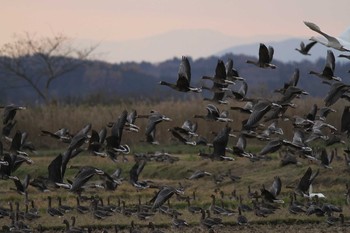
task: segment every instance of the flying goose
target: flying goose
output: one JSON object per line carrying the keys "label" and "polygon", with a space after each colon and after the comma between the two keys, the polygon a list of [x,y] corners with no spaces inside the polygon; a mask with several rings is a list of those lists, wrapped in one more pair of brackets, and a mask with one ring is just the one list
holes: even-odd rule
{"label": "flying goose", "polygon": [[259,57],[258,61],[249,60],[245,61],[250,64],[253,64],[261,68],[270,68],[275,69],[277,65],[271,64],[271,62],[273,58],[274,51],[273,47],[269,46],[268,48],[262,43],[260,43],[259,50]]}
{"label": "flying goose", "polygon": [[164,121],[169,121],[173,120],[160,113],[156,111],[151,111],[150,115],[148,117],[148,122],[147,124],[145,133],[146,137],[146,142],[150,143],[151,144],[159,144],[159,142],[155,140],[156,128],[156,126],[160,123]]}
{"label": "flying goose", "polygon": [[328,47],[330,47],[340,51],[350,51],[349,48],[348,49],[350,43],[345,41],[340,38],[337,38],[329,35],[322,31],[321,30],[315,23],[304,21],[304,24],[312,30],[320,34],[326,38],[327,40],[326,42],[319,39],[315,37],[314,36],[310,38],[310,40],[315,41]]}
{"label": "flying goose", "polygon": [[345,132],[349,138],[350,132],[350,106],[344,106],[344,108],[341,118],[341,132]]}
{"label": "flying goose", "polygon": [[301,54],[306,55],[312,55],[309,52],[312,47],[317,43],[317,41],[313,41],[309,43],[306,46],[303,41],[300,42],[300,46],[299,48],[295,48],[295,50],[299,51]]}
{"label": "flying goose", "polygon": [[1,106],[0,108],[4,108],[2,117],[3,119],[3,125],[5,125],[9,122],[13,120],[16,114],[17,110],[23,110],[27,108],[25,107],[19,106],[12,104],[5,106]]}
{"label": "flying goose", "polygon": [[344,94],[350,91],[350,85],[345,84],[341,82],[336,82],[332,84],[329,91],[326,96],[324,100],[326,108],[332,105],[338,101]]}
{"label": "flying goose", "polygon": [[314,71],[310,71],[309,74],[312,74],[318,76],[319,78],[327,80],[341,81],[343,80],[339,77],[334,76],[335,64],[335,58],[333,53],[331,50],[327,50],[327,54],[325,67],[321,73]]}
{"label": "flying goose", "polygon": [[194,115],[194,118],[201,118],[210,121],[227,122],[232,122],[233,120],[229,118],[228,117],[228,111],[222,111],[220,114],[219,108],[212,104],[208,104],[206,108],[207,112],[207,115]]}
{"label": "flying goose", "polygon": [[263,187],[261,190],[261,195],[266,201],[276,203],[284,203],[284,201],[276,198],[280,194],[281,190],[282,184],[281,180],[279,176],[275,176],[274,179],[274,180],[269,190],[265,189],[264,184]]}
{"label": "flying goose", "polygon": [[226,63],[225,64],[226,75],[226,79],[230,81],[234,81],[233,82],[237,80],[242,81],[244,81],[244,78],[240,77],[238,72],[237,70],[233,68],[233,61],[232,59],[228,59]]}
{"label": "flying goose", "polygon": [[150,202],[153,202],[152,208],[153,210],[159,208],[175,194],[182,194],[183,192],[182,188],[176,188],[169,186],[164,186],[158,191],[156,195],[152,198]]}
{"label": "flying goose", "polygon": [[146,164],[146,161],[144,160],[139,160],[141,161],[137,161],[131,169],[129,173],[130,177],[130,181],[133,186],[139,189],[144,189],[149,187],[149,186],[146,181],[139,181],[138,178],[143,169]]}
{"label": "flying goose", "polygon": [[171,132],[172,135],[181,142],[186,145],[191,145],[195,146],[196,144],[196,142],[194,141],[190,141],[187,139],[182,135],[180,133],[177,129],[173,128],[167,130],[170,132]]}
{"label": "flying goose", "polygon": [[226,69],[225,65],[223,61],[219,59],[216,66],[215,73],[214,77],[207,76],[203,76],[202,79],[208,80],[212,80],[214,83],[215,84],[220,84],[216,86],[222,89],[222,91],[225,91],[227,88],[228,84],[234,84],[234,82],[226,79]]}
{"label": "flying goose", "polygon": [[296,87],[299,81],[300,75],[300,70],[297,68],[296,68],[291,77],[292,78],[290,78],[288,83],[284,83],[284,84],[283,88],[278,89],[274,90],[274,92],[278,92],[279,93],[284,94],[288,88],[288,87],[292,86]]}
{"label": "flying goose", "polygon": [[27,193],[27,189],[30,181],[30,175],[28,174],[27,173],[22,183],[21,180],[16,176],[11,176],[10,179],[12,179],[14,181],[16,188],[16,190],[19,194],[24,195]]}
{"label": "flying goose", "polygon": [[312,170],[310,166],[306,171],[302,178],[300,180],[297,186],[296,188],[295,186],[294,193],[296,194],[305,197],[309,197],[309,188],[312,183],[319,173],[319,170],[318,170],[314,173],[312,173]]}
{"label": "flying goose", "polygon": [[197,92],[201,92],[201,88],[195,88],[190,86],[191,78],[191,67],[188,58],[184,56],[182,56],[182,60],[180,64],[178,72],[178,76],[176,84],[169,83],[164,81],[160,81],[160,85],[165,85],[170,87],[175,90],[182,92],[190,92],[188,91]]}

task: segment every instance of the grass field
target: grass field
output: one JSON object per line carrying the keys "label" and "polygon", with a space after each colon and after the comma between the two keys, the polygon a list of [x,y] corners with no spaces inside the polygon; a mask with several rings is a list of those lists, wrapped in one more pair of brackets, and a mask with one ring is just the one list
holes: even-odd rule
{"label": "grass field", "polygon": [[[301,164],[282,167],[278,153],[269,154],[270,159],[252,162],[246,158],[236,157],[234,161],[218,161],[204,160],[197,155],[199,151],[211,151],[209,147],[201,146],[194,147],[181,144],[172,138],[167,130],[172,127],[181,125],[187,118],[192,120],[195,114],[206,114],[206,104],[199,100],[173,101],[154,103],[142,102],[121,104],[117,106],[58,106],[34,107],[17,113],[16,118],[18,122],[15,128],[29,133],[29,139],[36,146],[38,153],[30,155],[34,162],[32,165],[24,164],[12,174],[22,179],[29,173],[32,179],[41,176],[47,177],[48,173],[47,167],[58,154],[64,152],[68,145],[51,138],[38,135],[42,129],[53,131],[66,126],[73,133],[79,131],[86,123],[92,123],[92,128],[98,131],[109,122],[115,121],[123,110],[137,109],[139,114],[147,114],[152,108],[173,119],[173,121],[162,123],[157,129],[157,139],[161,144],[156,146],[141,142],[145,138],[144,131],[148,120],[138,119],[136,123],[142,130],[138,133],[124,132],[122,142],[130,145],[131,153],[126,156],[127,161],[123,161],[121,156],[116,163],[108,158],[97,157],[85,152],[70,160],[68,166],[93,166],[101,169],[110,174],[118,168],[122,169],[123,182],[114,192],[98,188],[91,188],[82,193],[85,197],[101,197],[105,204],[109,196],[112,204],[117,205],[118,200],[125,202],[125,208],[136,208],[139,198],[143,204],[149,203],[159,189],[138,190],[129,183],[129,171],[135,163],[133,154],[160,151],[168,152],[180,159],[174,163],[147,162],[138,180],[149,180],[160,186],[178,186],[180,182],[185,189],[185,195],[178,197],[174,195],[170,200],[170,206],[183,214],[178,218],[185,219],[191,227],[180,229],[172,227],[172,218],[157,212],[148,220],[141,220],[135,215],[128,217],[121,213],[115,213],[103,220],[97,220],[89,213],[81,215],[75,210],[59,218],[47,215],[48,195],[53,198],[53,207],[57,207],[57,197],[62,197],[63,205],[76,206],[76,195],[62,188],[43,193],[31,186],[28,187],[29,199],[34,201],[41,217],[35,221],[23,221],[34,229],[40,224],[46,232],[62,232],[65,228],[64,219],[70,220],[70,216],[76,216],[78,226],[91,227],[94,233],[107,229],[110,233],[115,224],[123,231],[129,231],[132,221],[145,232],[151,231],[147,227],[149,220],[166,232],[209,232],[200,224],[201,214],[189,214],[184,196],[191,198],[191,204],[208,209],[211,203],[211,194],[215,195],[217,204],[236,211],[232,216],[221,216],[225,225],[214,230],[218,232],[278,232],[282,231],[289,232],[346,232],[347,228],[343,225],[328,226],[326,222],[327,216],[318,217],[304,214],[294,215],[288,212],[290,194],[295,190],[287,187],[295,186],[310,166],[314,172],[320,168],[320,172],[313,184],[314,192],[323,193],[327,198],[319,201],[341,206],[346,220],[350,219],[350,212],[345,195],[350,170],[344,161],[343,150],[347,145],[341,147],[337,145],[338,153],[331,165],[334,169],[327,169],[304,158],[297,158]],[[269,189],[276,175],[282,180],[282,190],[278,197],[284,201],[273,214],[266,217],[258,217],[254,212],[243,212],[249,222],[248,226],[238,226],[237,221],[237,210],[239,203],[237,197],[242,196],[244,203],[253,207],[252,200],[248,195],[248,186],[259,193],[263,185]],[[14,182],[8,179],[0,181],[0,207],[9,208],[9,203],[19,202],[19,211],[25,211],[24,197],[16,192]],[[211,133],[220,131],[225,125],[224,123],[210,122],[198,119],[198,133],[211,141],[215,136]],[[290,116],[297,115],[304,116],[310,109],[312,102],[322,106],[322,99],[295,100],[298,109],[289,109],[286,114]],[[332,107],[338,111],[329,115],[327,122],[339,128],[341,115],[345,103],[340,101]],[[261,150],[265,143],[255,139],[248,139],[247,151],[255,153]],[[230,112],[233,122],[229,124],[234,130],[239,132],[244,115]],[[213,175],[196,180],[185,179],[197,170],[205,170]],[[283,138],[291,139],[293,132],[292,124],[288,122],[279,122],[285,133]],[[69,167],[64,178],[73,180],[77,170]],[[11,225],[10,217],[2,217],[0,221],[0,226]],[[324,147],[323,141],[315,141],[309,146],[316,147]],[[241,178],[233,181],[225,174],[229,172]],[[231,138],[228,147],[235,145],[237,139]],[[99,177],[95,175],[91,182],[95,183],[99,181]],[[306,203],[310,200],[299,197],[298,201]],[[337,147],[333,146],[327,149],[328,154]],[[5,149],[10,147],[3,141]],[[91,206],[87,200],[83,205]],[[220,109],[228,109],[220,105]]]}
{"label": "grass field", "polygon": [[[237,196],[242,195],[244,202],[252,206],[251,201],[247,196],[248,185],[254,190],[260,190],[263,184],[268,187],[272,184],[273,176],[281,177],[283,187],[279,197],[285,201],[275,213],[265,218],[259,217],[252,212],[243,213],[250,222],[249,226],[242,227],[237,225],[237,213],[228,217],[223,217],[224,226],[216,230],[220,232],[231,231],[254,232],[276,232],[283,229],[288,232],[296,232],[297,228],[301,232],[309,228],[316,228],[315,232],[322,232],[325,227],[327,233],[330,229],[325,222],[326,217],[306,216],[305,214],[293,215],[288,212],[289,194],[294,190],[286,188],[287,185],[294,184],[299,180],[309,166],[314,170],[320,168],[320,172],[314,183],[314,190],[325,194],[327,198],[324,202],[342,206],[345,216],[350,216],[349,208],[346,204],[345,194],[345,185],[348,181],[349,171],[341,157],[333,163],[333,169],[327,169],[321,168],[316,164],[310,164],[306,159],[299,159],[302,165],[291,165],[284,167],[280,167],[280,160],[275,153],[269,161],[262,161],[252,162],[244,158],[238,158],[234,161],[226,162],[203,160],[195,154],[179,154],[180,161],[170,164],[148,162],[140,176],[140,180],[147,179],[162,185],[176,185],[179,181],[185,188],[185,196],[192,196],[195,191],[195,200],[192,200],[192,204],[206,208],[210,206],[211,200],[210,195],[215,193],[218,203],[222,200],[225,207],[236,210],[239,203],[232,194],[234,190]],[[62,189],[54,190],[48,193],[42,193],[29,186],[29,199],[33,199],[40,212],[41,218],[31,222],[27,222],[30,226],[34,227],[40,224],[51,232],[55,229],[60,230],[64,229],[63,219],[69,219],[73,215],[77,217],[77,225],[86,227],[91,226],[97,229],[110,228],[116,224],[122,229],[129,229],[132,220],[144,229],[150,220],[168,232],[202,232],[208,231],[200,226],[200,215],[193,215],[188,212],[186,202],[175,197],[171,197],[170,205],[182,213],[181,218],[186,220],[191,225],[190,229],[174,229],[171,225],[172,218],[158,213],[148,221],[140,220],[135,216],[127,217],[118,213],[104,220],[95,220],[90,213],[82,215],[78,214],[75,210],[60,218],[50,216],[46,213],[47,205],[47,196],[53,196],[53,206],[58,206],[55,197],[61,196],[65,205],[76,206],[75,195]],[[99,168],[103,168],[106,172],[111,172],[118,167],[122,169],[122,176],[126,180],[113,192],[108,192],[101,189],[91,189],[84,192],[85,196],[98,195],[106,202],[109,195],[113,204],[117,204],[117,198],[123,199],[128,207],[136,206],[140,196],[142,203],[147,203],[154,195],[155,189],[149,189],[137,191],[128,181],[128,173],[134,162],[132,156],[128,156],[128,162],[113,163],[107,158],[94,157],[83,153],[69,162],[75,165],[92,165]],[[30,173],[34,177],[45,174],[46,167],[53,158],[52,156],[38,156],[33,158],[35,163],[31,165],[23,165],[15,174],[22,178],[25,173]],[[0,206],[7,207],[10,201],[20,203],[20,209],[24,211],[24,197],[13,191],[14,185],[11,180],[0,180],[2,196]],[[225,174],[230,168],[234,175],[241,176],[240,180],[234,182],[226,177],[219,183],[215,183],[212,177],[208,176],[195,181],[185,179],[192,173],[188,170],[199,170],[199,169],[207,171],[217,176]],[[66,178],[72,178],[77,171],[73,169],[68,169]],[[10,220],[6,217],[0,220],[0,225],[9,224]],[[342,231],[343,227],[336,226],[336,231]]]}

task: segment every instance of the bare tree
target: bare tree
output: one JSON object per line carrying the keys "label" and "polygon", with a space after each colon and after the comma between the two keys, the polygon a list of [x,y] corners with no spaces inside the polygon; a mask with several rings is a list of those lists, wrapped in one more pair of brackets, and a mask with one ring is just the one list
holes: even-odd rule
{"label": "bare tree", "polygon": [[17,36],[13,42],[5,44],[0,50],[0,68],[1,72],[0,79],[9,79],[12,84],[18,81],[26,86],[31,87],[45,103],[49,103],[53,98],[49,91],[53,81],[76,69],[85,62],[97,46],[92,46],[86,49],[77,49],[73,47],[70,39],[62,35],[37,39],[27,33],[21,36]]}

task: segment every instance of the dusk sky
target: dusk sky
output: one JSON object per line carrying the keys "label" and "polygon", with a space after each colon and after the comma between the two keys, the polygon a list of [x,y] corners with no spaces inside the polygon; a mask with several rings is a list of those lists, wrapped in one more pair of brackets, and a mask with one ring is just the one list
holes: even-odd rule
{"label": "dusk sky", "polygon": [[[26,32],[39,36],[52,36],[56,34],[63,34],[75,40],[100,44],[99,52],[102,60],[115,61],[149,59],[155,61],[164,59],[166,55],[170,57],[184,53],[193,54],[197,56],[219,51],[229,46],[251,42],[258,42],[264,39],[278,40],[282,38],[295,37],[308,38],[316,34],[304,25],[302,21],[310,21],[316,23],[323,30],[332,35],[338,36],[350,27],[349,0],[311,0],[307,1],[301,0],[286,1],[276,0],[261,1],[257,0],[246,1],[228,0],[133,0],[124,1],[114,0],[55,0],[38,0],[34,1],[22,0],[14,0],[12,1],[3,1],[1,6],[0,23],[1,27],[0,36],[0,46],[7,42],[11,42],[15,34],[20,34]],[[141,41],[159,36],[177,30],[184,30],[189,34],[199,29],[213,33],[217,32],[216,36],[198,39],[194,44],[186,45],[186,33],[171,36],[173,40],[166,41],[167,49],[153,44],[141,45],[145,47],[153,46],[152,50],[141,47],[136,51],[131,51],[130,46],[134,46]],[[181,51],[181,42],[185,49]],[[109,47],[113,42],[115,47]],[[235,38],[230,42],[230,37]]]}

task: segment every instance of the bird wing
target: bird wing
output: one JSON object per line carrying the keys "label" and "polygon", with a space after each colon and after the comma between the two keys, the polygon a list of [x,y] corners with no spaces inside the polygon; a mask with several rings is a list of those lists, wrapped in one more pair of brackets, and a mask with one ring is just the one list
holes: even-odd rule
{"label": "bird wing", "polygon": [[218,118],[220,115],[219,109],[214,105],[212,104],[208,104],[206,108],[208,112],[208,116],[213,116],[214,118]]}
{"label": "bird wing", "polygon": [[215,77],[218,79],[225,80],[226,78],[226,70],[224,62],[222,60],[218,60],[218,61],[215,71]]}
{"label": "bird wing", "polygon": [[231,72],[233,68],[233,60],[232,59],[228,59],[228,60],[225,65],[226,75],[229,75]]}
{"label": "bird wing", "polygon": [[269,62],[271,62],[273,58],[274,52],[274,48],[271,46],[268,47]]}
{"label": "bird wing", "polygon": [[61,168],[62,164],[62,154],[60,154],[49,164],[48,169],[48,179],[53,182],[58,183],[62,183],[63,180]]}
{"label": "bird wing", "polygon": [[329,35],[322,31],[321,30],[317,25],[311,22],[305,22],[304,20],[304,24],[310,28],[312,30],[320,34],[326,38],[329,42],[329,43],[333,43],[340,44],[339,40],[338,39],[334,37]]}
{"label": "bird wing", "polygon": [[307,54],[308,52],[317,42],[318,41],[313,41],[309,43],[304,47],[304,50]]}
{"label": "bird wing", "polygon": [[259,155],[264,155],[266,154],[275,152],[280,149],[283,144],[282,143],[280,139],[274,139],[276,140],[269,141],[265,146],[259,153]]}
{"label": "bird wing", "polygon": [[153,209],[157,208],[161,206],[175,193],[175,189],[171,187],[163,187],[156,195],[152,200],[154,200],[153,207],[152,207]]}
{"label": "bird wing", "polygon": [[213,144],[214,149],[213,154],[215,156],[224,156],[226,151],[226,147],[229,139],[229,134],[231,130],[231,128],[226,126],[223,130],[221,130],[215,138],[214,137]]}
{"label": "bird wing", "polygon": [[335,69],[335,57],[332,51],[331,50],[327,50],[327,57],[326,66],[330,67],[333,72]]}
{"label": "bird wing", "polygon": [[260,43],[259,52],[259,62],[262,63],[269,63],[270,61],[270,57],[268,48],[262,43]]}
{"label": "bird wing", "polygon": [[350,106],[345,106],[342,114],[341,121],[341,132],[345,132],[346,131],[350,132],[350,110],[349,112]]}
{"label": "bird wing", "polygon": [[189,86],[191,81],[191,69],[189,61],[187,57],[183,56],[182,59],[182,60],[179,66],[178,75],[177,86]]}
{"label": "bird wing", "polygon": [[281,193],[282,183],[281,178],[279,176],[275,176],[275,177],[269,191],[276,197]]}
{"label": "bird wing", "polygon": [[312,174],[312,170],[311,167],[309,167],[303,176],[300,180],[297,188],[304,193],[306,193],[308,191],[310,184],[310,179]]}

